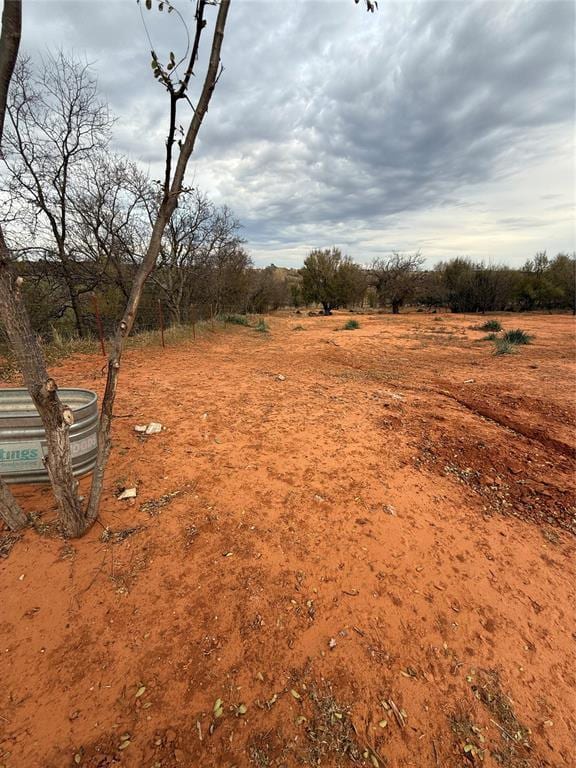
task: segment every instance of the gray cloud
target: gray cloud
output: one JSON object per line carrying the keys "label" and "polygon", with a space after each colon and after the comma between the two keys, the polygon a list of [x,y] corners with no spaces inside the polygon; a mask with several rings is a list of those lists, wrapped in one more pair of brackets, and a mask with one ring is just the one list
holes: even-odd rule
{"label": "gray cloud", "polygon": [[[574,249],[573,233],[566,223],[566,207],[573,206],[573,186],[565,182],[558,192],[558,160],[571,161],[575,109],[574,6],[571,2],[454,2],[380,3],[379,14],[365,14],[351,2],[241,2],[234,0],[224,46],[224,72],[202,131],[192,174],[217,199],[230,205],[243,221],[249,243],[261,257],[299,258],[310,245],[339,242],[360,257],[393,247],[417,247],[436,240],[429,232],[433,215],[442,218],[441,210],[453,212],[453,238],[445,233],[441,242],[456,248],[463,210],[469,222],[476,215],[496,242],[511,230],[540,228],[543,240],[538,247],[547,247],[546,237]],[[164,93],[150,76],[148,43],[135,2],[29,2],[23,44],[34,51],[48,44],[83,50],[95,64],[102,87],[119,117],[116,146],[157,170],[161,164],[165,125]],[[155,46],[166,52],[185,39],[173,18],[146,15]],[[526,199],[524,186],[532,174],[533,184],[548,184],[542,195],[559,194],[555,207]],[[488,221],[488,209],[505,191],[504,205]],[[405,231],[428,216],[428,223],[409,239]],[[507,241],[511,260],[517,254]]]}

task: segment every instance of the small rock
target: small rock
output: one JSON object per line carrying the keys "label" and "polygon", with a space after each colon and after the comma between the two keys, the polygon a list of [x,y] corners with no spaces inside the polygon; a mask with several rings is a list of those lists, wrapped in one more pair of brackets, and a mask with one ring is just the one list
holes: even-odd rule
{"label": "small rock", "polygon": [[383,511],[392,516],[397,516],[397,513],[395,509],[392,505],[383,505]]}
{"label": "small rock", "polygon": [[278,374],[276,378],[279,381],[285,381],[286,379],[286,377],[282,374]]}
{"label": "small rock", "polygon": [[135,425],[134,427],[134,431],[138,433],[145,433],[147,428],[147,425]]}
{"label": "small rock", "polygon": [[334,649],[336,646],[336,641],[334,638],[330,638],[328,645],[330,649]]}

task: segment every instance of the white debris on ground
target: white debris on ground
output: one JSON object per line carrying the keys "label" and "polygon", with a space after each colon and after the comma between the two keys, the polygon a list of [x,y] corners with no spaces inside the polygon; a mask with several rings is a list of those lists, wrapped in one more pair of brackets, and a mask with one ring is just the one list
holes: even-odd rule
{"label": "white debris on ground", "polygon": [[164,428],[162,424],[157,422],[151,422],[146,425],[134,425],[134,431],[141,434],[150,435],[160,433]]}
{"label": "white debris on ground", "polygon": [[134,486],[133,488],[129,488],[122,491],[117,497],[118,500],[123,500],[132,499],[137,496],[137,490]]}

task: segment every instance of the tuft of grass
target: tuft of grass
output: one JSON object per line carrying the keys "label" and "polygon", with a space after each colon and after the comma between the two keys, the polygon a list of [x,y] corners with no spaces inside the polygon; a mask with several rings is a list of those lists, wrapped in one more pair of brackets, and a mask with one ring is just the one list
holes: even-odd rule
{"label": "tuft of grass", "polygon": [[521,329],[514,329],[506,332],[503,337],[503,340],[511,344],[519,345],[523,345],[530,344],[533,337]]}
{"label": "tuft of grass", "polygon": [[478,327],[478,330],[493,332],[498,332],[502,330],[502,324],[497,320],[489,320],[484,323]]}
{"label": "tuft of grass", "polygon": [[52,329],[52,338],[50,341],[40,340],[44,355],[48,365],[53,365],[58,364],[61,360],[76,354],[91,354],[96,353],[99,349],[99,342],[94,338],[90,336],[84,338],[80,338],[76,335],[66,336],[62,334],[56,329]]}
{"label": "tuft of grass", "polygon": [[300,325],[298,325],[294,327],[291,329],[294,331],[301,331],[305,330],[304,326]]}
{"label": "tuft of grass", "polygon": [[244,326],[249,326],[250,324],[248,319],[246,316],[237,314],[225,314],[219,318],[225,323],[226,323]]}
{"label": "tuft of grass", "polygon": [[494,347],[493,354],[498,356],[501,355],[506,355],[513,354],[515,345],[507,340],[502,338],[497,338]]}
{"label": "tuft of grass", "polygon": [[269,328],[269,327],[264,319],[260,319],[254,328],[255,331],[263,333],[268,333],[270,329]]}
{"label": "tuft of grass", "polygon": [[481,341],[494,341],[498,339],[499,338],[496,333],[490,333],[483,337],[482,337]]}
{"label": "tuft of grass", "polygon": [[349,319],[346,323],[343,328],[345,330],[355,330],[361,327],[358,321],[353,319]]}

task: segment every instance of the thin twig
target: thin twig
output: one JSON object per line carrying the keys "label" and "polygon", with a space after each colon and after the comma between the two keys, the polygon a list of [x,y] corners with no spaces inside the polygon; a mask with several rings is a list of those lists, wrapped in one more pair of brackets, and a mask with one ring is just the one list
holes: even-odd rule
{"label": "thin twig", "polygon": [[82,594],[83,594],[89,590],[93,585],[100,574],[103,570],[107,555],[107,550],[105,550],[103,559],[101,564],[98,570],[89,584],[83,591],[82,589]]}

